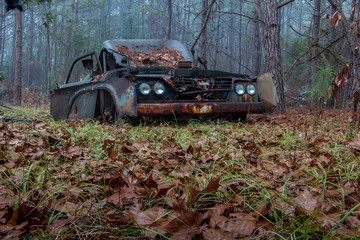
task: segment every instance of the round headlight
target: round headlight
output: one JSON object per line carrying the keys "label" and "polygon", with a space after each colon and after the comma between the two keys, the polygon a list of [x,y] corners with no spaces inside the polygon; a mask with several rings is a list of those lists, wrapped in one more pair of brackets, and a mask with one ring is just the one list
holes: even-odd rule
{"label": "round headlight", "polygon": [[151,90],[151,89],[150,85],[146,83],[142,83],[139,87],[139,90],[141,94],[146,95],[150,94]]}
{"label": "round headlight", "polygon": [[154,85],[154,90],[157,95],[161,95],[165,93],[165,87],[162,83],[158,82]]}
{"label": "round headlight", "polygon": [[243,84],[236,84],[235,87],[235,92],[239,95],[241,96],[245,94],[245,88]]}
{"label": "round headlight", "polygon": [[256,93],[256,89],[254,85],[251,84],[247,86],[247,93],[252,96],[253,95]]}

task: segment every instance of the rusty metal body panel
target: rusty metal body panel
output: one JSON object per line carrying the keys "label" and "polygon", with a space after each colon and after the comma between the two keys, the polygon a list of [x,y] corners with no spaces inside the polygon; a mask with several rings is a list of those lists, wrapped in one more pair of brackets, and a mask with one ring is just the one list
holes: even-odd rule
{"label": "rusty metal body panel", "polygon": [[[136,100],[135,83],[126,78],[111,77],[106,79],[106,75],[103,81],[92,82],[67,86],[65,85],[52,91],[50,94],[50,99],[51,107],[50,105],[51,114],[55,120],[66,119],[78,119],[95,118],[96,102],[92,98],[98,99],[100,91],[106,91],[110,96],[114,104],[109,111],[113,111],[114,108],[119,116],[124,115],[135,116],[137,115]],[[77,99],[84,94],[88,96],[88,100],[84,105],[79,105]],[[105,109],[106,109],[106,106],[101,106]],[[92,116],[88,114],[92,112]],[[101,113],[97,116],[100,117]]]}
{"label": "rusty metal body panel", "polygon": [[226,114],[250,113],[260,113],[264,112],[264,108],[262,103],[224,102],[217,103],[166,103],[158,104],[160,103],[148,104],[138,104],[137,108],[138,116],[156,117],[157,116],[175,116],[178,118],[188,118],[194,116],[206,117]]}
{"label": "rusty metal body panel", "polygon": [[[256,79],[242,74],[237,74],[221,71],[207,70],[195,68],[193,58],[189,51],[180,42],[172,40],[111,40],[104,42],[100,55],[96,62],[96,67],[91,69],[94,61],[85,57],[97,55],[91,54],[84,55],[85,59],[79,58],[73,63],[65,84],[59,86],[50,92],[51,114],[55,120],[66,119],[81,119],[98,118],[116,120],[116,117],[124,115],[139,117],[173,116],[177,118],[206,118],[221,115],[230,115],[265,112],[264,105],[258,94]],[[163,45],[182,53],[186,60],[178,60],[178,66],[153,66],[133,67],[130,62],[130,58],[117,52],[115,44],[139,51],[150,51],[155,48],[160,49]],[[79,74],[74,76],[80,76],[78,82],[69,82],[77,63],[81,61],[83,61],[84,67],[92,71],[86,76]]]}

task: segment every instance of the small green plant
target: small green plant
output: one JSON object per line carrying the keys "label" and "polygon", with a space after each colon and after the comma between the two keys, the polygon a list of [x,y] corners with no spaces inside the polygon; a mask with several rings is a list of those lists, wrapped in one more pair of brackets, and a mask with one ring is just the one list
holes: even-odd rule
{"label": "small green plant", "polygon": [[[190,226],[201,239],[202,230],[218,224],[215,230],[219,231],[233,221],[252,223],[254,227],[265,226],[263,230],[253,234],[262,234],[262,239],[336,239],[341,234],[352,235],[350,239],[357,239],[358,230],[348,222],[359,216],[359,203],[356,187],[359,181],[359,162],[356,141],[358,134],[347,122],[348,116],[342,112],[329,112],[336,117],[326,118],[320,114],[291,113],[280,118],[270,116],[271,122],[261,121],[244,125],[239,123],[223,121],[192,121],[188,123],[176,123],[158,122],[151,124],[144,122],[135,126],[128,124],[112,125],[91,121],[54,121],[49,118],[48,110],[36,110],[25,108],[4,109],[0,114],[22,118],[30,118],[41,115],[42,123],[26,122],[0,122],[0,135],[4,138],[0,142],[0,188],[7,201],[1,210],[10,216],[15,210],[28,211],[25,216],[31,225],[27,239],[70,238],[172,239],[176,237],[172,232],[178,225]],[[330,206],[336,221],[326,218],[325,206]],[[241,229],[237,225],[225,231]],[[170,224],[165,232],[162,224]],[[348,130],[353,131],[353,137],[349,136]],[[177,216],[181,221],[176,222]]]}
{"label": "small green plant", "polygon": [[312,100],[317,101],[321,99],[324,101],[326,101],[330,98],[329,89],[330,86],[333,78],[336,74],[334,67],[331,65],[320,65],[317,67],[316,76],[316,81],[315,81],[313,86],[307,95],[312,99]]}
{"label": "small green plant", "polygon": [[3,71],[0,71],[0,82],[6,79],[6,77]]}

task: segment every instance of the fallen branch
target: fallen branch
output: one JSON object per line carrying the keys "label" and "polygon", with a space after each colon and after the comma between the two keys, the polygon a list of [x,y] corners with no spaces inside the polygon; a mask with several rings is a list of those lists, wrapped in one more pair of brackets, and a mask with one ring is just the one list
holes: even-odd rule
{"label": "fallen branch", "polygon": [[19,121],[32,122],[41,123],[41,121],[39,120],[28,119],[16,118],[6,117],[2,119],[6,122],[9,121]]}
{"label": "fallen branch", "polygon": [[8,109],[13,110],[13,108],[11,108],[2,104],[0,104],[0,107],[3,107]]}

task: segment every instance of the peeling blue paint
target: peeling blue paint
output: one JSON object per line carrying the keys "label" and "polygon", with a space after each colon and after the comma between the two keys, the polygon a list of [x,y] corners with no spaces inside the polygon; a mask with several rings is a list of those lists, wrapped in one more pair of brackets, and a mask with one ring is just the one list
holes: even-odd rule
{"label": "peeling blue paint", "polygon": [[122,107],[127,103],[131,102],[132,98],[134,95],[135,94],[134,87],[130,87],[127,91],[125,95],[121,95],[120,102],[119,106]]}

